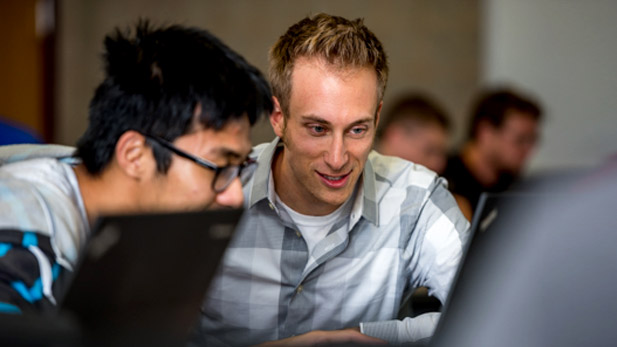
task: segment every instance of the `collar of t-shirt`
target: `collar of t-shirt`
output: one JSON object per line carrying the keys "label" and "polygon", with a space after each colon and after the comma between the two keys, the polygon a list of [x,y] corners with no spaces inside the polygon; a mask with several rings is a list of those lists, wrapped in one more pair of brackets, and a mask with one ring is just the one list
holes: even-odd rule
{"label": "collar of t-shirt", "polygon": [[307,245],[309,254],[311,254],[316,245],[328,235],[328,233],[335,224],[345,218],[349,224],[349,216],[352,206],[353,194],[348,198],[346,202],[333,212],[324,216],[312,216],[299,213],[295,211],[284,203],[275,191],[275,203],[277,207],[286,211],[299,230]]}

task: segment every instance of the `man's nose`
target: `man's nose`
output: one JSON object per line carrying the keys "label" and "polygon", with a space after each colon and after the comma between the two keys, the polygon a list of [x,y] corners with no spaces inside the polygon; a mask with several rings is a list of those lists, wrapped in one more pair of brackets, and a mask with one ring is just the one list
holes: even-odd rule
{"label": "man's nose", "polygon": [[347,148],[343,136],[334,136],[332,140],[328,149],[326,150],[324,158],[326,163],[329,167],[335,171],[342,169],[346,164],[349,159]]}
{"label": "man's nose", "polygon": [[217,194],[216,199],[217,206],[218,205],[227,207],[238,208],[242,207],[244,196],[243,198],[242,186],[239,178],[235,178],[229,186],[222,192]]}

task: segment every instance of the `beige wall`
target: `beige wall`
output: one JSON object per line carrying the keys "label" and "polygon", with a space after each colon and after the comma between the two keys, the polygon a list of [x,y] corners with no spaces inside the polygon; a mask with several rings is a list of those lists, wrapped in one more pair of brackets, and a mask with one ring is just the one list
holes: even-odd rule
{"label": "beige wall", "polygon": [[[57,113],[56,143],[73,144],[85,129],[87,122],[87,106],[95,87],[102,79],[101,58],[103,36],[117,26],[124,26],[134,23],[138,17],[147,17],[158,23],[176,23],[200,26],[211,31],[265,73],[267,64],[267,51],[271,44],[292,24],[311,13],[325,12],[350,18],[363,17],[367,25],[380,38],[390,58],[391,75],[383,108],[388,109],[388,102],[402,92],[408,90],[422,90],[441,100],[454,119],[456,135],[460,135],[463,117],[471,97],[478,84],[479,56],[479,0],[460,1],[452,0],[403,0],[397,1],[347,0],[297,1],[283,0],[225,1],[183,0],[105,0],[73,1],[67,0],[59,2],[58,43],[58,87],[56,91]],[[270,140],[273,134],[268,123],[264,122],[254,132],[254,143]]]}
{"label": "beige wall", "polygon": [[484,49],[485,63],[482,69],[482,81],[487,84],[512,84],[524,89],[538,97],[547,115],[542,125],[542,141],[529,166],[530,174],[539,171],[594,166],[617,160],[617,142],[615,138],[617,131],[617,46],[614,41],[617,36],[617,2],[613,0],[575,1],[546,0],[535,1],[485,0],[483,13],[486,32]]}

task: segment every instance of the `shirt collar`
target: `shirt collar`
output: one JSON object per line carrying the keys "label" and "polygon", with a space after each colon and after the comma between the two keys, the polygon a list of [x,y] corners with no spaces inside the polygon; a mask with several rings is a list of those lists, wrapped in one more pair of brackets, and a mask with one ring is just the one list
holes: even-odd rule
{"label": "shirt collar", "polygon": [[[270,180],[272,161],[277,150],[284,145],[278,136],[273,141],[266,146],[262,152],[258,154],[257,159],[259,165],[254,174],[249,197],[249,209],[258,202],[268,197],[270,205],[274,203],[274,186],[270,187]],[[352,225],[358,222],[360,215],[377,226],[378,222],[378,209],[376,201],[375,176],[371,161],[367,160],[364,167],[362,184],[357,186],[359,190],[353,205],[351,219]]]}
{"label": "shirt collar", "polygon": [[275,153],[280,144],[282,147],[282,143],[279,137],[275,137],[275,139],[262,150],[257,156],[257,161],[259,164],[253,176],[251,189],[249,196],[249,208],[251,208],[258,202],[269,197],[269,201],[272,205],[274,201],[274,195],[268,196],[270,181],[272,162]]}
{"label": "shirt collar", "polygon": [[[377,201],[377,196],[375,183],[376,183],[375,175],[371,161],[367,158],[364,168],[363,175],[363,182],[361,194],[359,194],[357,199],[362,199],[363,204],[362,209],[362,216],[375,225],[378,225],[379,217]],[[354,205],[354,211],[356,210]]]}

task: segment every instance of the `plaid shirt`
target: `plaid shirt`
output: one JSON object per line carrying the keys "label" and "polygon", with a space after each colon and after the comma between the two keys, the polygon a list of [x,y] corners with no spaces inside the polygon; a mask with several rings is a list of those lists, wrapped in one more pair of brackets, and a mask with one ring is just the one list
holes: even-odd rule
{"label": "plaid shirt", "polygon": [[244,186],[246,210],[202,308],[203,314],[197,338],[207,345],[247,345],[284,338],[314,330],[330,330],[361,326],[364,333],[396,343],[415,339],[413,321],[393,321],[405,296],[416,287],[427,286],[431,294],[444,301],[461,257],[462,247],[469,226],[446,187],[446,181],[425,168],[406,161],[372,152],[367,160],[348,222],[344,220],[334,225],[326,237],[316,245],[312,255],[316,261],[307,267],[308,256],[306,244],[296,226],[284,210],[276,208],[270,170],[273,156],[280,146],[278,137],[272,143],[255,146],[253,153],[260,164],[254,175]]}

